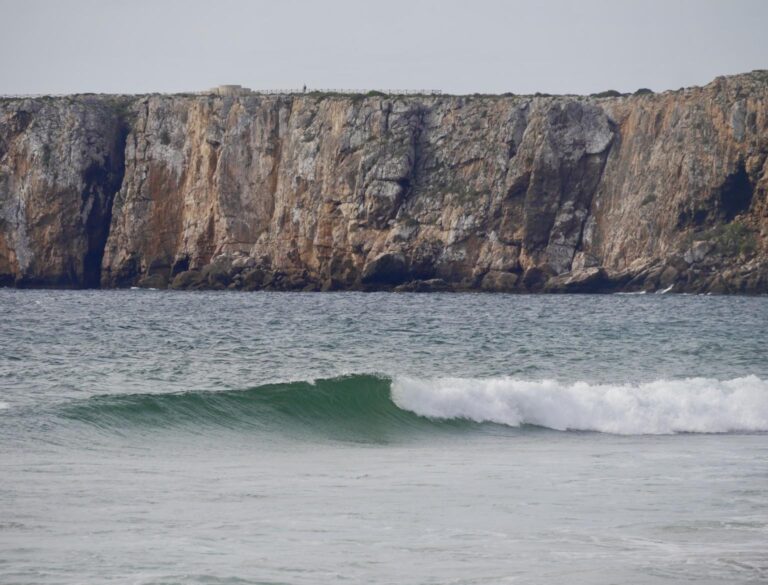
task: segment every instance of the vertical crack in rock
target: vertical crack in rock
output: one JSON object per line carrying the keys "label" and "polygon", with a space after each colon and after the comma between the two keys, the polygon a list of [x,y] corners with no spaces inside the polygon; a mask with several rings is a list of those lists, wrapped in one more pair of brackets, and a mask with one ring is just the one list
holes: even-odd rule
{"label": "vertical crack in rock", "polygon": [[275,113],[273,126],[269,130],[269,140],[272,151],[272,157],[273,161],[272,166],[268,174],[268,187],[271,198],[271,211],[268,216],[272,217],[276,207],[275,203],[278,196],[278,189],[283,156],[284,156],[283,132],[288,133],[290,129],[291,117],[295,103],[293,99],[287,100],[286,118],[284,122],[284,130],[281,126],[281,111],[284,104],[279,97],[274,104]]}
{"label": "vertical crack in rock", "polygon": [[82,282],[78,283],[82,288],[99,288],[101,279],[101,270],[102,262],[111,224],[114,199],[121,188],[125,173],[125,150],[129,128],[124,120],[120,118],[113,147],[102,163],[93,163],[86,170],[84,176],[85,185],[81,194],[83,207],[89,209],[84,225],[87,242],[87,246],[83,261]]}
{"label": "vertical crack in rock", "polygon": [[412,136],[412,146],[413,150],[411,167],[409,175],[400,182],[403,187],[403,192],[401,196],[401,202],[404,202],[410,194],[410,191],[418,185],[420,176],[422,174],[424,142],[427,121],[426,119],[429,114],[429,109],[420,103],[416,111],[415,127]]}
{"label": "vertical crack in rock", "polygon": [[389,229],[398,216],[402,206],[417,189],[422,162],[423,134],[427,110],[421,103],[417,103],[409,110],[401,113],[400,118],[395,124],[390,124],[390,130],[382,139],[364,147],[364,153],[359,166],[357,184],[362,186],[360,197],[363,202],[363,217],[367,224],[376,229],[381,230]]}
{"label": "vertical crack in rock", "polygon": [[595,156],[600,156],[600,161],[599,170],[595,181],[588,193],[586,204],[586,209],[581,224],[577,241],[571,260],[570,271],[574,268],[573,264],[577,253],[583,251],[585,246],[585,236],[588,224],[592,216],[595,197],[602,181],[610,152],[616,140],[617,132],[614,123],[610,122],[609,123],[614,136],[610,141],[604,151]]}
{"label": "vertical crack in rock", "polygon": [[577,250],[581,243],[584,225],[596,190],[601,178],[614,132],[605,113],[594,105],[570,101],[549,105],[539,116],[534,129],[538,137],[530,183],[526,193],[523,209],[525,230],[523,247],[535,263],[559,275],[570,271]]}

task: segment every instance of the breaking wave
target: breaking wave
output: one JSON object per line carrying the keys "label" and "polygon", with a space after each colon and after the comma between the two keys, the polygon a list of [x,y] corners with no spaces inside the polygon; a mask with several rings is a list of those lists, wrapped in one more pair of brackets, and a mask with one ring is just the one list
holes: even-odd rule
{"label": "breaking wave", "polygon": [[622,434],[716,433],[768,431],[768,382],[752,376],[725,381],[702,378],[663,380],[640,384],[591,384],[584,382],[564,384],[553,381],[524,381],[506,378],[478,379],[460,379],[452,378],[425,380],[406,378],[396,379],[393,385],[393,399],[400,407],[434,419],[460,418],[478,422],[491,422],[510,426],[533,425],[562,431],[575,430]]}
{"label": "breaking wave", "polygon": [[366,375],[354,375],[321,380],[266,385],[243,390],[165,394],[104,395],[66,404],[58,414],[65,419],[93,425],[110,432],[131,427],[183,427],[204,433],[209,427],[249,428],[280,432],[318,434],[332,438],[367,441],[387,440],[410,432],[459,431],[493,426],[504,428],[543,427],[560,431],[591,431],[626,435],[647,434],[752,432],[768,432],[768,382],[752,376],[725,381],[701,378],[657,381],[639,384],[593,384],[582,382],[567,384],[549,380],[527,381],[510,378],[449,378],[423,379]]}

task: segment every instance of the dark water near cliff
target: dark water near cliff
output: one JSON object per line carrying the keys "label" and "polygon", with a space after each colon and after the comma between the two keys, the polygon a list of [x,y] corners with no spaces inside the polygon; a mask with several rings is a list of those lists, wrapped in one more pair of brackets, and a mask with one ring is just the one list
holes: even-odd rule
{"label": "dark water near cliff", "polygon": [[768,299],[657,295],[563,296],[223,293],[14,291],[0,289],[0,583],[437,583],[761,583],[768,579]]}

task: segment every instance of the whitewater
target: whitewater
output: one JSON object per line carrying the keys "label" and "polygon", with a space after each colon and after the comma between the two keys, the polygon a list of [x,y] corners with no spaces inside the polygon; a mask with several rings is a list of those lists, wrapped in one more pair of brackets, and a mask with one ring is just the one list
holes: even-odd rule
{"label": "whitewater", "polygon": [[625,384],[590,384],[583,381],[565,385],[552,380],[526,381],[507,378],[487,379],[449,379],[422,380],[406,378],[396,380],[393,391],[395,402],[401,407],[427,417],[442,419],[463,418],[478,422],[492,422],[511,426],[534,425],[562,431],[575,430],[625,434],[663,434],[681,432],[715,433],[768,431],[768,382],[753,376],[724,381],[702,378],[657,381],[635,385]]}
{"label": "whitewater", "polygon": [[0,582],[5,583],[380,583],[759,583],[768,580],[768,394],[768,299],[660,295],[548,296],[464,294],[240,293],[146,291],[0,291]]}

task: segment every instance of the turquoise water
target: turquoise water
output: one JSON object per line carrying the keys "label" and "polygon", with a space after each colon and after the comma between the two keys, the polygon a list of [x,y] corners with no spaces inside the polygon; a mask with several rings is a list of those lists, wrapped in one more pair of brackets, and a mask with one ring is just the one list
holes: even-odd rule
{"label": "turquoise water", "polygon": [[160,291],[0,291],[0,583],[548,583],[759,583],[768,579],[768,298],[651,295],[533,296],[467,294],[253,293],[179,293]]}

